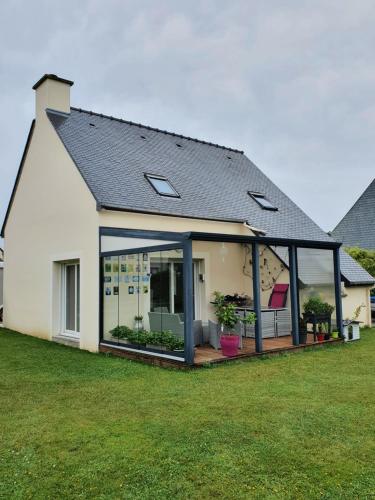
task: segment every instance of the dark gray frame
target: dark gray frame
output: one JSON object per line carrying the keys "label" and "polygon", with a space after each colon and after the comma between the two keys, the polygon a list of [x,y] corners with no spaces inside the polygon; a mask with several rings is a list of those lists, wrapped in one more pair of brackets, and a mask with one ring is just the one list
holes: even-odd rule
{"label": "dark gray frame", "polygon": [[[185,347],[184,358],[186,363],[190,365],[194,364],[194,344],[192,331],[193,319],[193,264],[192,241],[209,241],[252,244],[253,288],[254,308],[257,318],[255,326],[255,341],[257,354],[263,352],[263,343],[261,325],[260,279],[259,262],[259,244],[264,244],[268,246],[281,246],[288,247],[289,257],[289,266],[291,305],[292,333],[293,345],[299,346],[299,321],[300,315],[298,283],[297,248],[301,247],[305,248],[328,249],[333,251],[337,330],[343,339],[341,291],[341,278],[339,253],[340,243],[327,241],[322,242],[309,240],[274,238],[262,236],[239,236],[216,233],[190,232],[184,233],[99,227],[99,238],[101,242],[101,236],[120,236],[130,238],[138,238],[176,241],[176,243],[156,246],[145,247],[113,252],[100,252],[100,259],[107,255],[120,255],[126,253],[138,253],[179,248],[183,248],[183,264],[184,276],[183,280],[184,292],[184,335]],[[103,282],[101,269],[99,290],[100,296],[100,341],[103,341]]]}

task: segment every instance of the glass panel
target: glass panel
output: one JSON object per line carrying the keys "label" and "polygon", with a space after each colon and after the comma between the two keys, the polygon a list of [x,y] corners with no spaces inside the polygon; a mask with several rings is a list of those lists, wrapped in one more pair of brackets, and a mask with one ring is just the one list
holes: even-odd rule
{"label": "glass panel", "polygon": [[75,265],[67,265],[65,269],[65,279],[66,281],[65,286],[66,290],[65,291],[66,295],[65,297],[66,301],[65,322],[65,329],[69,331],[75,331],[76,327],[75,320],[76,294],[75,269]]}
{"label": "glass panel", "polygon": [[297,253],[298,275],[300,314],[301,312],[304,327],[309,332],[320,332],[328,339],[333,326],[335,326],[334,312],[335,308],[334,267],[333,250],[317,249],[298,248]]}
{"label": "glass panel", "polygon": [[165,194],[177,196],[178,194],[167,180],[157,178],[149,176],[148,178],[156,190],[161,194]]}
{"label": "glass panel", "polygon": [[115,328],[119,326],[119,259],[118,255],[113,257],[104,257],[102,260],[103,292],[103,339],[111,341],[118,341]]}
{"label": "glass panel", "polygon": [[195,362],[207,362],[224,356],[220,346],[221,324],[215,313],[214,300],[214,292],[219,292],[224,295],[227,303],[235,304],[235,313],[239,319],[233,328],[224,327],[224,332],[229,330],[239,336],[239,353],[245,353],[254,352],[255,348],[254,335],[254,327],[250,323],[245,325],[243,319],[253,310],[252,265],[251,261],[252,253],[252,246],[236,243],[193,241],[193,263],[196,271],[194,284],[195,324],[201,322],[202,336],[199,344],[199,339],[195,337]]}
{"label": "glass panel", "polygon": [[125,254],[115,257],[106,257],[102,259],[103,271],[103,329],[104,339],[132,348],[170,354],[183,358],[184,334],[183,285],[183,250],[166,250],[157,252]]}

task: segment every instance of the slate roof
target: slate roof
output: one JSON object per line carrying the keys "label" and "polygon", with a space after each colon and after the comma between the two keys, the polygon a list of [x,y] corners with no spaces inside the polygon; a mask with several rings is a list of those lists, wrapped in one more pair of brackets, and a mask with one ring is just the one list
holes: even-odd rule
{"label": "slate roof", "polygon": [[[267,237],[321,241],[333,240],[316,224],[240,151],[119,119],[71,107],[71,114],[46,110],[51,122],[100,207],[166,215],[204,219],[244,222],[264,231]],[[166,198],[156,193],[144,176],[145,173],[158,174],[167,177],[179,194],[181,198]],[[343,275],[351,284],[356,284],[356,271],[361,281],[367,275],[367,284],[371,278],[354,260],[343,259]],[[277,207],[277,211],[264,210],[248,195],[248,191],[263,193]]]}
{"label": "slate roof", "polygon": [[375,250],[375,178],[368,187],[332,232],[332,236],[338,241],[342,242],[346,246],[354,246],[366,249]]}

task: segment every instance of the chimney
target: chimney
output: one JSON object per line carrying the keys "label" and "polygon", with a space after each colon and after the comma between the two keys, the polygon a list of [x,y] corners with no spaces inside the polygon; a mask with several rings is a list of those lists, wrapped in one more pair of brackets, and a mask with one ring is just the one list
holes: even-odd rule
{"label": "chimney", "polygon": [[46,116],[45,111],[47,108],[67,113],[70,113],[70,88],[75,82],[61,78],[53,74],[46,74],[37,81],[33,87],[36,95],[36,122]]}

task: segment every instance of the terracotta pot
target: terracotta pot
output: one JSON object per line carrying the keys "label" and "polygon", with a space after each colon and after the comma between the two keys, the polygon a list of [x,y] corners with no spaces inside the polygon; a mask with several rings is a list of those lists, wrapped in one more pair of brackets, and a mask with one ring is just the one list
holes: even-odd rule
{"label": "terracotta pot", "polygon": [[319,333],[318,332],[317,337],[318,342],[323,342],[324,340],[325,335],[323,333]]}
{"label": "terracotta pot", "polygon": [[238,355],[239,340],[240,340],[238,335],[222,335],[220,338],[220,343],[223,355],[227,357],[233,357],[237,355]]}

